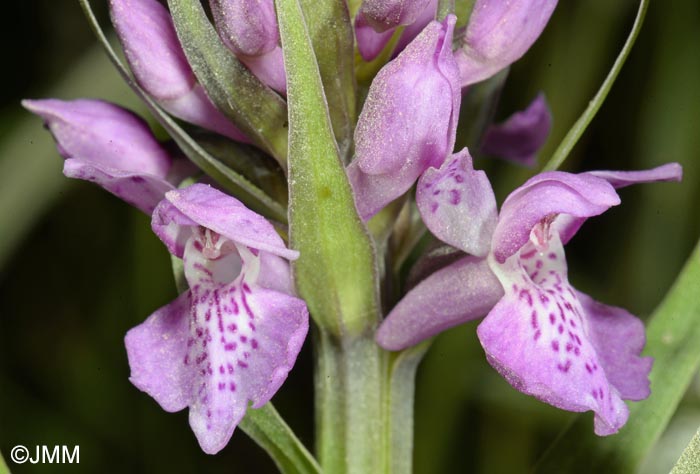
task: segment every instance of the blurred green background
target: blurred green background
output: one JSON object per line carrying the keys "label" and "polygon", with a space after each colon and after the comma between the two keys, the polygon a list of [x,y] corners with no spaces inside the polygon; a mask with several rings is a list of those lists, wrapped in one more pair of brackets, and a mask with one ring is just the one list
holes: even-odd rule
{"label": "blurred green background", "polygon": [[[143,111],[96,44],[77,3],[69,0],[25,0],[5,2],[0,33],[3,55],[0,97],[0,449],[6,458],[14,445],[80,445],[80,465],[14,465],[8,460],[12,472],[274,473],[272,462],[242,433],[236,432],[229,446],[218,456],[203,455],[187,425],[186,412],[168,414],[130,384],[123,340],[125,332],[175,296],[167,252],[150,231],[148,218],[92,185],[65,179],[61,173],[62,163],[40,121],[19,108],[23,97],[101,97]],[[684,183],[637,186],[621,191],[623,205],[589,221],[567,249],[572,284],[602,301],[625,307],[644,319],[653,311],[673,281],[700,235],[700,4],[695,0],[656,1],[651,4],[644,29],[608,100],[564,167],[569,170],[646,168],[677,160],[684,166]],[[476,324],[469,324],[440,335],[417,373],[415,471],[422,474],[464,472],[499,473],[529,472],[534,462],[576,415],[557,410],[517,393],[486,364],[475,334]],[[546,93],[554,115],[554,130],[539,160],[543,163],[592,97],[622,45],[632,23],[637,4],[629,0],[572,0],[559,5],[544,35],[526,57],[512,68],[497,114],[500,119],[527,105],[541,89]],[[313,445],[312,364],[310,350],[307,346],[274,404],[308,446]],[[700,383],[694,382],[665,434],[645,463],[642,473],[667,472],[700,424]],[[488,170],[500,199],[533,172],[484,159],[475,164]],[[105,25],[106,5],[93,2]]]}

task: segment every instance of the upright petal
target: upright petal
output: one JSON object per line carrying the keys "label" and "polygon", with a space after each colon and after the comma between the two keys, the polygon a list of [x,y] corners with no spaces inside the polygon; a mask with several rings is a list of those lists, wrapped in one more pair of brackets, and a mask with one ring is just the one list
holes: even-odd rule
{"label": "upright petal", "polygon": [[483,171],[475,171],[467,148],[449,157],[438,170],[430,168],[419,178],[416,194],[416,202],[424,222],[430,231],[442,241],[473,255],[485,257],[490,249],[490,242],[497,220],[496,202],[490,182]]}
{"label": "upright petal", "polygon": [[438,0],[429,0],[423,10],[411,24],[406,25],[394,49],[394,54],[396,55],[402,51],[409,43],[415,39],[430,22],[436,19]]}
{"label": "upright petal", "polygon": [[185,362],[190,346],[190,308],[193,303],[189,292],[185,292],[172,302],[156,311],[143,323],[131,329],[125,337],[125,342],[129,364],[131,371],[130,381],[138,388],[152,396],[167,412],[175,412],[183,409],[191,404],[194,385],[194,375]]}
{"label": "upright petal", "polygon": [[451,39],[455,21],[454,16],[449,16],[444,23],[433,22],[394,60],[382,69],[371,86],[368,98],[362,111],[355,134],[356,158],[347,170],[356,195],[356,204],[364,219],[368,218],[410,188],[421,173],[431,165],[439,167],[454,146],[457,117],[461,96],[457,81],[457,69],[451,54]]}
{"label": "upright petal", "polygon": [[536,224],[546,219],[550,222],[559,214],[566,214],[578,217],[589,217],[600,214],[609,208],[620,203],[619,197],[611,185],[603,179],[587,174],[572,174],[564,172],[553,171],[539,174],[529,180],[522,186],[511,193],[502,205],[499,220],[493,235],[492,250],[496,260],[501,263],[521,249],[530,238],[530,233]]}
{"label": "upright petal", "polygon": [[403,297],[382,323],[376,335],[376,339],[379,345],[388,350],[401,350],[416,344],[449,328],[483,316],[494,306],[503,295],[501,286],[490,269],[485,259],[467,256],[448,266],[435,272],[416,286]]}
{"label": "upright petal", "polygon": [[144,121],[132,113],[115,105],[103,101],[83,99],[72,101],[48,100],[23,100],[23,106],[41,117],[55,138],[59,152],[65,158],[64,173],[67,177],[87,180],[95,183],[146,213],[150,214],[163,197],[173,186],[168,180],[172,162],[170,155],[162,145],[157,141]]}
{"label": "upright petal", "polygon": [[462,87],[487,79],[522,57],[541,34],[557,4],[557,0],[531,0],[513,1],[491,0],[476,0],[463,40],[463,46],[454,53],[459,67]]}
{"label": "upright petal", "polygon": [[228,48],[238,56],[258,56],[269,52],[276,48],[280,41],[273,0],[210,0],[211,9],[215,24],[221,38]]}
{"label": "upright petal", "polygon": [[431,164],[439,166],[454,146],[456,125],[461,95],[458,83],[458,73],[451,52],[452,35],[456,19],[451,15],[444,23],[433,22],[395,59],[386,65],[378,74],[372,84],[359,119],[355,134],[356,148],[356,161],[363,172],[370,174],[380,174],[400,170],[406,163],[421,162],[426,167]]}
{"label": "upright petal", "polygon": [[197,81],[179,42],[170,13],[158,0],[110,0],[110,12],[115,29],[122,44],[127,61],[138,83],[170,113],[181,119],[216,132],[238,141],[249,142],[247,138],[212,104]]}
{"label": "upright petal", "polygon": [[546,141],[551,129],[551,114],[544,96],[541,92],[536,98],[525,110],[517,112],[508,118],[505,122],[489,127],[484,136],[482,146],[482,151],[487,154],[497,156],[516,163],[534,167],[537,154]]}
{"label": "upright petal", "polygon": [[[607,352],[605,356],[598,352],[598,342],[608,342],[609,339],[598,339],[594,325],[600,322],[587,313],[568,281],[566,263],[562,243],[555,232],[544,245],[529,243],[502,264],[491,258],[490,263],[505,291],[505,295],[478,327],[477,332],[490,364],[502,374],[516,389],[562,409],[579,412],[591,410],[595,412],[595,432],[600,435],[614,434],[627,420],[628,410],[622,399],[622,394],[605,371],[606,359],[616,348],[612,347],[602,348]],[[635,368],[627,376],[639,374]]]}
{"label": "upright petal", "polygon": [[415,22],[430,2],[430,0],[364,0],[361,6],[360,11],[370,25],[378,32],[385,31],[403,25],[409,25]]}

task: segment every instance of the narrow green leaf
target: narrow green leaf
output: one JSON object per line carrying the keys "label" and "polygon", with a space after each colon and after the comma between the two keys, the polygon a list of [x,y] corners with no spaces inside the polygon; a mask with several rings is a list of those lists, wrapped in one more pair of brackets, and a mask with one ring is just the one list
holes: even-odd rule
{"label": "narrow green leaf", "polygon": [[287,150],[287,132],[286,128],[287,112],[284,101],[280,96],[263,84],[224,46],[202,7],[200,0],[167,0],[177,33],[189,62],[196,76],[215,105],[226,115],[257,145],[272,155],[284,166]]}
{"label": "narrow green leaf", "polygon": [[244,418],[238,426],[271,456],[281,473],[286,474],[320,474],[321,470],[316,461],[282,418],[270,402],[259,409],[248,409]]}
{"label": "narrow green leaf", "polygon": [[700,430],[698,430],[674,467],[671,472],[671,474],[695,474],[700,473]]}
{"label": "narrow green leaf", "polygon": [[287,216],[284,208],[251,183],[244,177],[225,166],[210,155],[195,141],[156,103],[150,97],[131,77],[104,34],[91,9],[89,0],[78,0],[81,5],[90,24],[98,39],[118,71],[136,94],[147,106],[157,120],[169,134],[188,158],[200,168],[249,207],[267,217],[282,222],[286,222]]}
{"label": "narrow green leaf", "polygon": [[649,4],[649,0],[640,0],[638,11],[631,31],[623,47],[608,74],[594,98],[590,101],[588,106],[566,135],[550,159],[544,167],[542,171],[549,171],[558,169],[563,163],[598,111],[604,102],[625,62],[635,42],[643,24],[647,9]]}
{"label": "narrow green leaf", "polygon": [[630,404],[629,421],[618,434],[607,437],[598,437],[593,434],[591,418],[587,416],[579,416],[569,429],[553,444],[538,465],[537,473],[587,473],[594,472],[617,473],[634,472],[667,425],[700,364],[700,300],[697,296],[697,291],[700,286],[700,244],[699,242],[682,272],[662,303],[656,311],[648,327],[646,353],[655,359],[651,375],[651,396],[645,401]]}
{"label": "narrow green leaf", "polygon": [[353,135],[356,116],[356,86],[354,72],[354,34],[347,6],[345,0],[300,0],[316,58],[327,101],[331,121],[341,157],[344,162],[349,162],[353,152]]}
{"label": "narrow green leaf", "polygon": [[312,315],[320,325],[335,334],[357,334],[374,327],[378,319],[374,275],[373,253],[369,237],[356,211],[352,192],[345,173],[333,135],[321,81],[312,46],[298,0],[276,0],[288,85],[289,121],[290,246],[300,251],[301,256],[293,265],[298,292],[306,301]]}
{"label": "narrow green leaf", "polygon": [[1,452],[0,453],[0,474],[10,474],[10,471],[5,462]]}

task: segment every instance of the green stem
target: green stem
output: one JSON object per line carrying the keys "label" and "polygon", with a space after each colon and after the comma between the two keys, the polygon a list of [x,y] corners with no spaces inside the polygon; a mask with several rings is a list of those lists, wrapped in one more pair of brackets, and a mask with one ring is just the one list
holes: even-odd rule
{"label": "green stem", "polygon": [[441,21],[445,18],[450,14],[455,14],[455,0],[439,0],[438,5],[436,18]]}
{"label": "green stem", "polygon": [[563,163],[604,102],[608,94],[627,58],[632,48],[641,29],[649,4],[649,0],[641,0],[633,27],[624,45],[611,69],[594,98],[590,102],[587,108],[575,123],[564,138],[548,162],[543,169],[543,171],[549,171],[558,169]]}
{"label": "green stem", "polygon": [[341,340],[324,331],[316,333],[316,371],[315,376],[317,440],[317,454],[324,472],[328,474],[358,474],[386,472],[386,452],[382,434],[386,419],[384,399],[386,378],[387,353],[381,350],[370,336],[362,336],[352,339]]}

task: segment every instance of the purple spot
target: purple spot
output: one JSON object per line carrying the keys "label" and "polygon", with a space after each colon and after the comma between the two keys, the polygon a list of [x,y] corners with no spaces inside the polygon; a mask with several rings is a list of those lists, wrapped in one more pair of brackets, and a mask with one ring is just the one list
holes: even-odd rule
{"label": "purple spot", "polygon": [[563,334],[564,330],[564,328],[562,324],[559,324],[557,329],[559,333],[559,334]]}
{"label": "purple spot", "polygon": [[252,339],[251,341],[251,345],[253,349],[257,349],[259,347],[258,343],[256,339]]}
{"label": "purple spot", "polygon": [[581,339],[580,339],[578,335],[575,334],[574,337],[576,341],[576,342],[579,346],[582,345]]}
{"label": "purple spot", "polygon": [[196,250],[201,252],[203,249],[203,247],[200,241],[195,239],[194,246]]}
{"label": "purple spot", "polygon": [[575,328],[576,326],[576,324],[573,318],[569,320],[569,322],[571,325],[571,326]]}
{"label": "purple spot", "polygon": [[587,371],[591,374],[593,373],[593,370],[591,366],[587,363],[585,363],[585,367]]}
{"label": "purple spot", "polygon": [[435,190],[433,193],[434,196],[436,196],[440,194],[441,192],[441,190]]}
{"label": "purple spot", "polygon": [[437,202],[433,202],[431,205],[431,213],[436,213],[439,207],[439,204]]}
{"label": "purple spot", "polygon": [[245,283],[243,283],[242,287],[243,291],[248,292],[246,293],[251,293],[251,290],[249,286]]}
{"label": "purple spot", "polygon": [[596,399],[597,401],[598,394],[596,389],[594,389],[591,393],[595,400]]}
{"label": "purple spot", "polygon": [[218,385],[218,390],[222,391],[225,390],[226,385],[225,382],[219,382]]}
{"label": "purple spot", "polygon": [[544,304],[545,304],[549,302],[549,298],[543,293],[539,293],[539,298],[541,303]]}
{"label": "purple spot", "polygon": [[242,368],[247,368],[248,366],[248,364],[247,363],[240,360],[238,360],[237,363],[238,366]]}
{"label": "purple spot", "polygon": [[549,315],[549,319],[551,324],[554,325],[556,321],[556,317],[555,317],[554,313],[550,313]]}
{"label": "purple spot", "polygon": [[574,354],[577,356],[581,355],[580,354],[580,349],[577,345],[575,348],[574,346]]}
{"label": "purple spot", "polygon": [[521,299],[525,299],[527,301],[528,305],[532,307],[533,306],[533,302],[532,297],[528,289],[522,289],[519,294],[519,298]]}
{"label": "purple spot", "polygon": [[464,181],[464,177],[460,174],[458,174],[454,176],[454,178],[455,182],[459,183],[463,183]]}
{"label": "purple spot", "polygon": [[233,374],[234,372],[234,367],[231,363],[227,363],[227,369],[229,374]]}
{"label": "purple spot", "polygon": [[543,266],[543,261],[538,259],[535,266],[537,269],[541,269]]}
{"label": "purple spot", "polygon": [[186,355],[184,358],[183,363],[184,361],[184,365],[189,365],[189,355]]}
{"label": "purple spot", "polygon": [[229,384],[229,388],[231,392],[235,392],[236,388],[235,384],[233,383],[235,382],[230,382]]}
{"label": "purple spot", "polygon": [[537,329],[534,335],[534,340],[537,341],[541,335],[541,331],[538,329]]}
{"label": "purple spot", "polygon": [[206,416],[209,418],[211,418],[212,415],[211,410],[207,410]]}
{"label": "purple spot", "polygon": [[450,191],[450,203],[453,205],[458,205],[461,201],[461,194],[458,190],[454,189]]}
{"label": "purple spot", "polygon": [[560,371],[567,373],[571,367],[572,363],[571,360],[567,359],[565,364],[558,364],[557,367]]}
{"label": "purple spot", "polygon": [[256,328],[253,322],[248,322],[249,326],[252,331],[256,331]]}
{"label": "purple spot", "polygon": [[556,260],[557,259],[557,255],[553,252],[551,252],[548,254],[548,258],[552,260]]}
{"label": "purple spot", "polygon": [[224,374],[225,373],[225,369],[223,365],[220,365],[219,368],[219,372],[220,374]]}
{"label": "purple spot", "polygon": [[531,249],[533,250],[526,252],[528,253],[521,254],[521,256],[520,257],[524,259],[529,259],[533,257],[537,252],[536,249]]}
{"label": "purple spot", "polygon": [[573,345],[571,343],[567,342],[565,348],[565,349],[567,353],[572,351],[573,347]]}
{"label": "purple spot", "polygon": [[242,334],[239,338],[242,343],[246,343],[247,341],[247,337],[243,335]]}
{"label": "purple spot", "polygon": [[537,315],[537,311],[533,310],[531,316],[531,324],[534,330],[538,328]]}
{"label": "purple spot", "polygon": [[551,344],[552,348],[555,352],[558,352],[559,350],[559,344],[557,340],[553,340]]}
{"label": "purple spot", "polygon": [[235,323],[232,323],[228,325],[227,328],[230,332],[235,333],[237,331],[237,327]]}
{"label": "purple spot", "polygon": [[226,343],[224,347],[225,351],[235,351],[237,346],[235,342],[230,342],[232,343]]}

